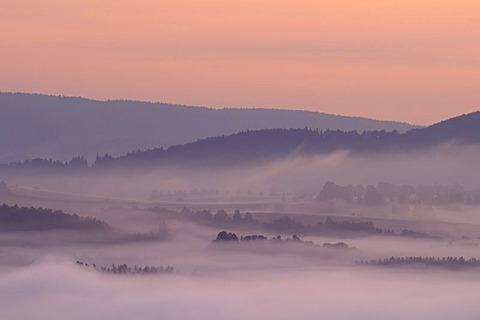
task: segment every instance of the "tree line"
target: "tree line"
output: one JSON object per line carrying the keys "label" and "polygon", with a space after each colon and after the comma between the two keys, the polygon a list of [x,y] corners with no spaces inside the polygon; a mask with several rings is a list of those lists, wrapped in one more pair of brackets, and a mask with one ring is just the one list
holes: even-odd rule
{"label": "tree line", "polygon": [[356,203],[370,206],[379,205],[387,203],[393,204],[434,205],[462,204],[469,205],[480,205],[480,189],[467,190],[461,185],[457,183],[446,185],[423,185],[419,186],[403,185],[395,185],[385,182],[381,182],[376,185],[351,185],[343,186],[335,184],[334,182],[328,181],[323,186],[317,197],[319,201],[341,200],[347,203]]}
{"label": "tree line", "polygon": [[372,221],[361,221],[341,220],[339,221],[329,217],[315,224],[306,224],[295,220],[288,216],[281,217],[269,222],[262,222],[255,218],[251,212],[241,213],[240,210],[235,210],[233,214],[229,214],[222,209],[213,214],[210,210],[192,210],[188,208],[184,208],[179,211],[155,207],[148,210],[170,218],[181,218],[210,226],[223,228],[232,227],[238,227],[259,228],[274,233],[282,233],[302,235],[310,235],[314,234],[325,235],[337,235],[341,234],[358,235],[374,235],[397,236],[416,238],[435,238],[435,236],[420,232],[408,229],[404,229],[398,232],[390,229],[376,227]]}
{"label": "tree line", "polygon": [[76,214],[69,214],[62,211],[43,208],[25,207],[20,207],[16,205],[10,206],[6,204],[2,204],[0,207],[0,230],[5,231],[35,231],[57,229],[78,229],[101,230],[112,229],[106,222],[95,218],[87,217],[81,217]]}
{"label": "tree line", "polygon": [[146,265],[142,267],[136,265],[132,267],[126,264],[122,264],[118,265],[113,264],[109,267],[102,266],[98,267],[95,263],[90,265],[81,261],[76,261],[76,265],[87,267],[102,273],[115,274],[144,274],[142,275],[151,274],[172,274],[176,272],[173,266],[150,266]]}
{"label": "tree line", "polygon": [[[306,241],[302,239],[298,236],[294,234],[291,238],[284,238],[280,235],[278,235],[269,239],[266,235],[248,235],[239,237],[236,233],[224,231],[220,231],[217,236],[212,242],[215,243],[246,243],[265,242],[278,244],[279,243],[288,243],[301,244],[318,247],[314,242],[310,241]],[[351,249],[346,243],[342,242],[338,242],[336,243],[324,243],[321,247],[325,248],[334,249]]]}
{"label": "tree line", "polygon": [[367,261],[362,260],[356,263],[359,265],[372,266],[430,266],[441,267],[449,269],[479,268],[480,268],[480,260],[474,257],[467,259],[463,257],[454,257],[450,256],[446,257],[423,257],[419,256],[413,257],[396,257],[392,256],[391,258],[384,258],[374,259]]}

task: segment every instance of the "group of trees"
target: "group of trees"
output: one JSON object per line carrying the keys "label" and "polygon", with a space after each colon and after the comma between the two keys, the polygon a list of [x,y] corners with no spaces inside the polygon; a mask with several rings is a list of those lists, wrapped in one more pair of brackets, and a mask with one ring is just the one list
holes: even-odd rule
{"label": "group of trees", "polygon": [[35,231],[57,229],[78,229],[101,230],[110,229],[111,227],[104,221],[89,217],[81,217],[76,214],[67,214],[60,210],[46,209],[42,208],[10,206],[6,204],[2,204],[0,207],[0,230],[5,231]]}
{"label": "group of trees", "polygon": [[250,235],[238,237],[235,233],[224,231],[218,233],[216,238],[213,242],[244,242],[265,241],[269,241],[284,242],[294,241],[303,243],[314,244],[310,241],[307,242],[300,239],[297,235],[293,235],[292,238],[288,238],[284,239],[279,235],[270,239],[263,235]]}
{"label": "group of trees", "polygon": [[90,265],[81,261],[76,261],[77,265],[91,268],[99,272],[105,273],[118,274],[171,274],[175,272],[174,268],[171,266],[162,267],[164,266],[155,267],[157,266],[141,266],[139,267],[135,265],[133,268],[126,264],[116,265],[114,264],[110,267],[98,267],[94,264]]}
{"label": "group of trees", "polygon": [[236,242],[240,240],[239,239],[238,236],[234,233],[229,232],[225,231],[221,231],[217,236],[217,238],[213,241],[216,242],[232,241]]}
{"label": "group of trees", "polygon": [[379,228],[375,227],[372,221],[361,221],[357,222],[353,221],[336,221],[329,217],[328,216],[322,224],[317,224],[318,227],[322,227],[328,229],[333,229],[346,230],[362,232],[370,233],[374,234],[391,233],[394,231],[390,230],[386,230]]}
{"label": "group of trees", "polygon": [[269,222],[262,222],[256,219],[252,213],[248,212],[242,214],[239,210],[235,210],[233,214],[229,214],[224,210],[219,210],[214,214],[209,210],[192,210],[184,207],[180,212],[167,209],[155,207],[150,209],[151,211],[165,215],[170,218],[176,218],[180,217],[211,226],[222,227],[222,228],[247,226],[266,230],[270,232],[307,235],[311,234],[328,235],[344,234],[347,233],[351,235],[385,235],[421,238],[434,237],[427,234],[407,229],[404,229],[397,233],[393,230],[380,228],[376,227],[372,221],[351,221],[347,220],[337,221],[328,216],[323,222],[319,222],[315,224],[305,224],[299,221],[294,220],[287,215]]}
{"label": "group of trees", "polygon": [[355,203],[364,204],[369,206],[378,205],[386,203],[401,204],[447,205],[448,204],[455,204],[480,205],[480,190],[467,190],[459,184],[420,186],[402,185],[398,186],[389,183],[381,182],[375,186],[371,185],[366,186],[360,185],[352,186],[354,185],[342,186],[338,185],[332,182],[326,182],[317,197],[318,200],[323,201],[340,200],[349,203]]}
{"label": "group of trees", "polygon": [[204,210],[192,211],[186,208],[184,208],[180,213],[180,215],[190,218],[195,219],[199,219],[215,224],[234,224],[255,224],[259,222],[254,219],[252,214],[250,212],[246,212],[245,215],[242,215],[239,210],[235,210],[235,211],[232,217],[223,209],[219,210],[214,214],[211,213],[210,210]]}
{"label": "group of trees", "polygon": [[338,242],[336,243],[325,243],[321,246],[325,248],[338,249],[346,249],[350,247],[345,243],[343,242]]}
{"label": "group of trees", "polygon": [[[238,237],[235,233],[224,231],[220,231],[215,240],[212,241],[215,243],[244,243],[265,242],[278,244],[281,243],[290,243],[301,244],[319,247],[311,241],[305,241],[301,239],[301,238],[294,234],[291,238],[283,238],[279,235],[276,236],[269,239],[264,235],[250,235],[242,236]],[[330,249],[351,249],[348,245],[343,242],[338,242],[336,243],[325,243],[320,247]]]}
{"label": "group of trees", "polygon": [[360,265],[383,266],[421,266],[419,265],[428,266],[435,266],[442,267],[450,269],[471,268],[475,267],[476,268],[480,268],[480,260],[475,258],[466,259],[462,257],[419,257],[421,256],[413,257],[392,257],[391,258],[379,259],[375,259],[368,261],[360,261],[356,263]]}
{"label": "group of trees", "polygon": [[88,169],[89,167],[87,160],[82,156],[74,156],[71,160],[67,161],[53,160],[52,159],[40,158],[31,159],[23,161],[10,162],[9,164],[0,164],[0,170],[13,170],[38,171],[51,173],[58,172],[73,172],[82,171]]}
{"label": "group of trees", "polygon": [[256,220],[250,212],[243,214],[238,210],[234,211],[233,215],[229,215],[226,211],[222,209],[217,211],[216,213],[213,213],[209,210],[192,210],[188,208],[184,208],[179,212],[157,207],[148,209],[153,212],[162,214],[168,217],[179,218],[177,217],[183,218],[205,224],[209,225],[218,226],[245,225],[255,225],[260,223]]}

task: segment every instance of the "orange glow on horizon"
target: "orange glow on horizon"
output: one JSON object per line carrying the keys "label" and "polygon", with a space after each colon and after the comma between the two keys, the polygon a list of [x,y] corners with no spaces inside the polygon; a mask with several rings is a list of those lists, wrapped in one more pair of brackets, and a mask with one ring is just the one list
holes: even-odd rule
{"label": "orange glow on horizon", "polygon": [[87,96],[93,98],[125,98],[219,107],[230,106],[252,107],[256,106],[301,109],[427,124],[480,108],[480,18],[480,2],[469,0],[448,1],[418,0],[315,1],[311,0],[219,1],[180,0],[176,1],[118,0],[93,1],[89,0],[0,0],[0,90]]}

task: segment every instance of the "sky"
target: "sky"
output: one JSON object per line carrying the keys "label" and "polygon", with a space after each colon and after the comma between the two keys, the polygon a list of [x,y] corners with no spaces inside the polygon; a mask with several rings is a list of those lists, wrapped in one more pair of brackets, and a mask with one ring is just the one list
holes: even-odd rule
{"label": "sky", "polygon": [[215,107],[264,107],[311,110],[337,114],[403,121],[425,125],[457,115],[480,109],[480,1],[476,0],[250,0],[153,0],[0,0],[0,91],[31,92],[80,96],[98,99],[133,99]]}

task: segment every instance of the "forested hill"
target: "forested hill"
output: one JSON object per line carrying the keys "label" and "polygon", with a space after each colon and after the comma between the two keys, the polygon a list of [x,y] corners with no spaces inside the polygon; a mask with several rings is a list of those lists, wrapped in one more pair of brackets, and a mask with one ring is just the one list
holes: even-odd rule
{"label": "forested hill", "polygon": [[93,166],[138,165],[147,165],[164,163],[177,164],[184,163],[192,165],[215,165],[248,164],[263,161],[267,161],[291,154],[323,154],[341,150],[347,150],[353,153],[362,154],[380,152],[405,152],[423,150],[445,143],[460,145],[469,144],[480,144],[480,111],[468,115],[464,115],[444,121],[426,128],[411,130],[405,133],[381,131],[367,131],[363,132],[332,130],[321,131],[309,129],[271,129],[252,131],[243,131],[232,135],[209,138],[186,144],[174,146],[167,149],[157,149],[133,152],[118,158],[108,157],[99,157]]}
{"label": "forested hill", "polygon": [[0,93],[0,137],[7,137],[0,140],[0,163],[36,158],[49,158],[64,160],[80,154],[92,160],[96,154],[122,155],[131,150],[139,149],[143,150],[185,143],[208,137],[230,134],[244,130],[256,130],[268,128],[301,128],[308,127],[321,130],[380,130],[404,132],[415,127],[404,123],[374,120],[362,118],[340,116],[316,112],[268,109],[216,109],[134,101],[98,101],[81,98],[17,93]]}
{"label": "forested hill", "polygon": [[[466,144],[480,144],[480,111],[445,121],[423,129],[412,130],[405,133],[378,131],[368,131],[360,133],[353,131],[348,132],[327,130],[323,131],[308,129],[268,129],[253,131],[243,131],[235,134],[202,139],[195,142],[173,146],[167,149],[159,148],[143,151],[130,152],[120,157],[113,157],[109,155],[99,156],[93,164],[93,168],[101,169],[120,168],[147,168],[165,165],[212,166],[223,166],[251,164],[273,160],[283,156],[294,154],[324,154],[339,150],[347,150],[353,153],[400,152],[423,150],[445,143],[461,145]],[[69,163],[55,162],[48,160],[37,160],[11,164],[2,168],[50,168],[57,170],[79,170],[88,166],[84,158],[74,158]]]}
{"label": "forested hill", "polygon": [[423,129],[411,130],[406,134],[406,142],[414,144],[420,140],[425,144],[429,144],[429,143],[455,139],[461,141],[465,141],[473,143],[480,143],[480,110],[469,114],[465,114],[460,116],[443,121]]}

